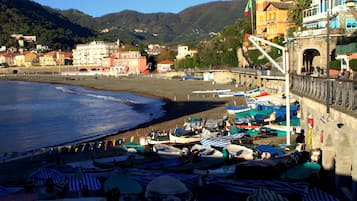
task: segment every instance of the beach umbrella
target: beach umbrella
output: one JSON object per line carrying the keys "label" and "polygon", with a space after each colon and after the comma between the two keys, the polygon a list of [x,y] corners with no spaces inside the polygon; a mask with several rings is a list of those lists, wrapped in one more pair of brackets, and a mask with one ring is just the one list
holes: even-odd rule
{"label": "beach umbrella", "polygon": [[95,191],[100,189],[101,187],[101,185],[99,179],[94,176],[84,173],[82,171],[79,167],[77,171],[75,174],[71,175],[69,175],[66,179],[68,184],[69,190],[70,191],[74,192],[78,192],[86,188],[90,191]]}
{"label": "beach umbrella", "polygon": [[104,192],[107,192],[113,189],[118,188],[121,194],[138,194],[142,193],[143,190],[141,186],[138,182],[131,178],[127,176],[123,175],[112,175],[114,176],[110,176],[105,182],[103,186],[104,190]]}
{"label": "beach umbrella", "polygon": [[308,193],[303,197],[302,201],[313,201],[317,200],[332,201],[338,201],[339,199],[332,195],[328,193],[317,188],[311,188]]}
{"label": "beach umbrella", "polygon": [[167,175],[163,175],[156,178],[151,181],[147,186],[145,194],[145,198],[150,201],[151,200],[162,200],[166,199],[173,200],[190,200],[191,196],[191,193],[186,186],[186,185],[179,180]]}
{"label": "beach umbrella", "polygon": [[63,182],[65,179],[64,175],[60,172],[56,170],[48,168],[42,167],[41,167],[30,175],[28,178],[28,180],[33,182],[33,184],[37,186],[41,186],[45,185],[48,180],[52,178],[53,184],[57,184]]}

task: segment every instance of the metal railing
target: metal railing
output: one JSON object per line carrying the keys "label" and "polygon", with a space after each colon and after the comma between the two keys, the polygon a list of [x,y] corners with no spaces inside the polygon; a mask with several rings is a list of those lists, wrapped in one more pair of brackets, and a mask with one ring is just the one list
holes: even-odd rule
{"label": "metal railing", "polygon": [[[290,86],[292,91],[309,97],[327,104],[327,102],[332,106],[349,111],[357,111],[357,81],[336,79],[330,79],[328,83],[327,78],[321,77],[315,77],[296,75],[291,75],[291,84]],[[330,97],[328,101],[326,100],[327,94],[327,84],[331,85],[330,86]]]}

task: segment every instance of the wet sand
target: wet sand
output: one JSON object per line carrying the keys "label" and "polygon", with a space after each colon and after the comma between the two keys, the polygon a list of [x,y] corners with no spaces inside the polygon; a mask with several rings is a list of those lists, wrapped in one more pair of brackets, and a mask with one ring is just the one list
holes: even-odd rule
{"label": "wet sand", "polygon": [[[137,142],[139,136],[143,136],[149,133],[153,129],[168,129],[180,126],[190,117],[201,117],[213,119],[219,119],[226,115],[228,115],[225,108],[226,104],[233,104],[240,105],[245,104],[244,98],[235,97],[225,98],[219,98],[213,94],[193,94],[192,91],[199,90],[230,89],[233,91],[245,91],[249,88],[237,87],[231,83],[225,84],[213,84],[209,82],[193,80],[185,80],[154,78],[149,76],[109,78],[103,77],[88,77],[34,76],[2,76],[0,79],[5,80],[18,80],[36,82],[40,82],[80,86],[93,89],[120,92],[128,92],[151,97],[164,99],[168,102],[165,106],[166,114],[164,117],[142,124],[135,128],[117,133],[107,137],[106,140],[116,139],[120,138],[127,139],[134,135]],[[0,185],[18,185],[24,182],[27,176],[37,168],[41,166],[45,161],[54,163],[59,159],[52,156],[42,155],[31,158],[27,158],[7,163],[0,163]],[[77,153],[63,153],[62,157],[68,162],[88,159],[101,153],[93,153],[79,152]],[[262,143],[276,144],[285,142],[285,138],[281,138],[265,139],[260,142]]]}

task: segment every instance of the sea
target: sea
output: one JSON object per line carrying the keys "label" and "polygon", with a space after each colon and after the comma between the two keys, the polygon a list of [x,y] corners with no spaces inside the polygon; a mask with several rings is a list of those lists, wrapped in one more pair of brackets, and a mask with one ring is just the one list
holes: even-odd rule
{"label": "sea", "polygon": [[165,100],[152,98],[130,93],[121,93],[105,91],[92,90],[74,86],[28,82],[16,81],[0,81],[0,155],[13,152],[24,152],[41,149],[47,147],[56,146],[96,139],[135,127],[143,123],[151,121],[152,119],[159,118],[165,115],[165,111],[162,107],[166,104]]}

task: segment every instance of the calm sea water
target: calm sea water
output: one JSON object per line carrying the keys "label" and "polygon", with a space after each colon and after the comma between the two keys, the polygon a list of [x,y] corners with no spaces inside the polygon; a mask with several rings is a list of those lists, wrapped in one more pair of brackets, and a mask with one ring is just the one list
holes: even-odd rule
{"label": "calm sea water", "polygon": [[161,107],[166,103],[162,100],[149,98],[127,93],[116,93],[104,91],[87,90],[83,88],[70,86],[12,81],[0,81],[0,153],[11,152],[20,152],[27,151],[44,147],[91,139],[115,133],[116,131],[132,128],[142,123],[150,121],[153,118],[157,118],[162,116],[166,113]]}

